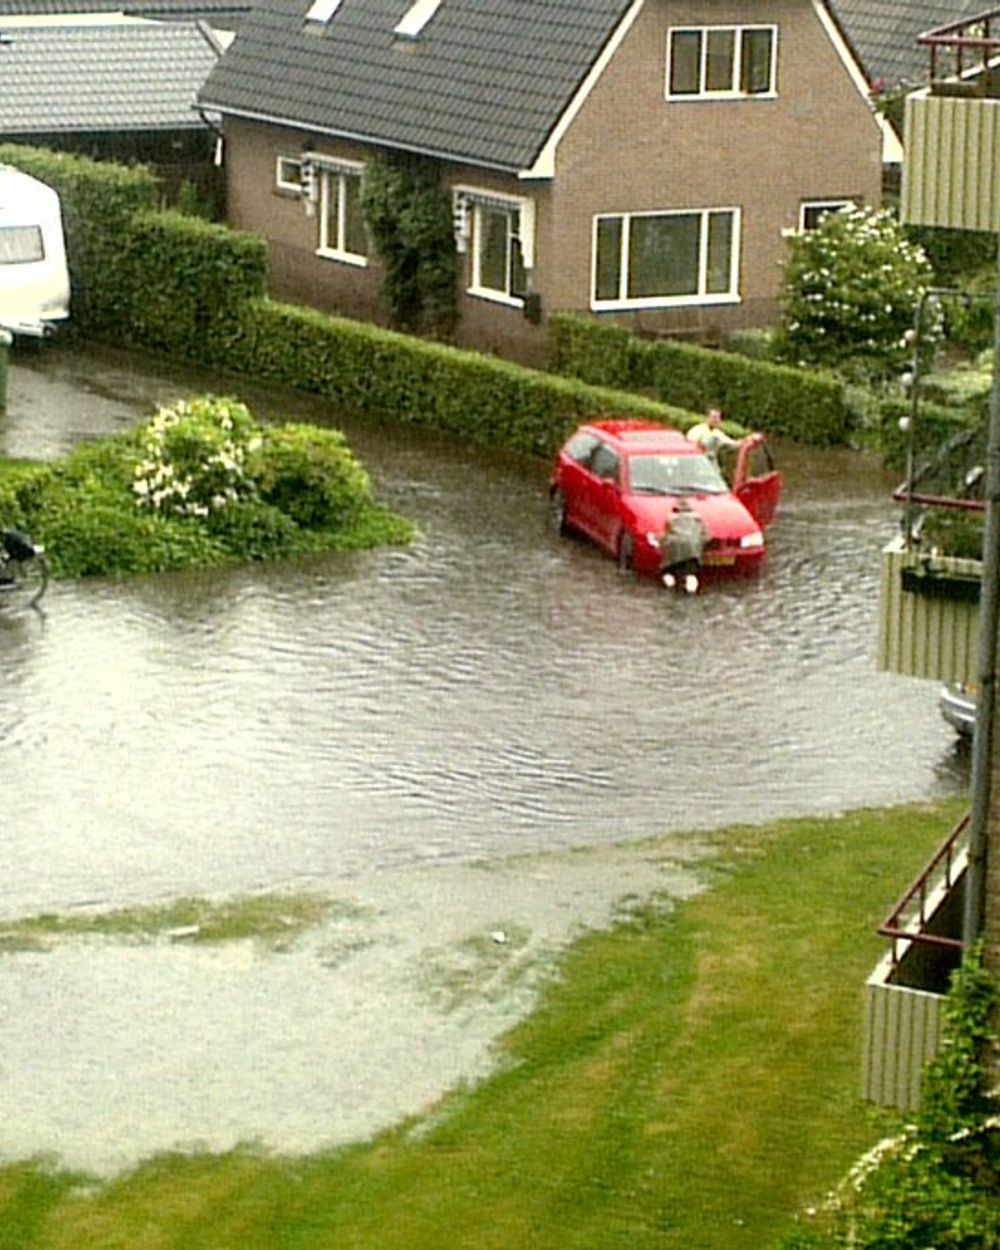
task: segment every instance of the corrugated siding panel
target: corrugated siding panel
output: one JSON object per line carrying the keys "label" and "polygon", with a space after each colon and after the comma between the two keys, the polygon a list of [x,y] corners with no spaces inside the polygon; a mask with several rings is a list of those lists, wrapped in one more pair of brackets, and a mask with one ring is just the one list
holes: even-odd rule
{"label": "corrugated siding panel", "polygon": [[878,972],[866,985],[866,1014],[863,1056],[863,1097],[878,1104],[912,1111],[919,1107],[922,1078],[927,1063],[936,1056],[940,1042],[942,996],[889,984]]}
{"label": "corrugated siding panel", "polygon": [[[942,598],[934,598],[902,590],[902,570],[920,565],[921,557],[903,550],[901,540],[897,539],[884,549],[881,576],[876,662],[879,669],[902,675],[952,682],[976,681],[978,662],[978,607],[974,604]],[[953,562],[957,573],[969,574],[979,568],[975,561],[959,560]]]}
{"label": "corrugated siding panel", "polygon": [[906,99],[906,138],[901,191],[901,213],[904,221],[913,224],[995,232],[1000,231],[1000,192],[997,185],[1000,174],[1000,100],[917,95]]}

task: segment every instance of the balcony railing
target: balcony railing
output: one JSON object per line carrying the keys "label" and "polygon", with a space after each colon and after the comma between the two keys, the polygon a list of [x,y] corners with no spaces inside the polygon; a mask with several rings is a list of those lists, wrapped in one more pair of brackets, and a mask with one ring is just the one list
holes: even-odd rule
{"label": "balcony railing", "polygon": [[933,94],[978,94],[997,98],[1000,84],[990,71],[993,61],[1000,56],[1000,9],[995,9],[925,32],[917,41],[929,50],[929,80]]}
{"label": "balcony railing", "polygon": [[964,942],[954,934],[960,931],[969,817],[959,822],[877,931],[891,940],[891,948],[872,973],[866,984],[862,1066],[862,1094],[873,1102],[912,1111],[919,1107],[925,1067],[939,1052],[942,1033],[942,1010],[950,974],[960,961]]}
{"label": "balcony railing", "polygon": [[961,952],[965,946],[962,940],[949,934],[932,931],[932,924],[940,915],[942,904],[955,888],[965,871],[969,817],[968,813],[956,825],[914,882],[907,889],[878,930],[879,934],[891,939],[891,965],[898,970],[903,957],[913,945],[931,947],[940,951]]}

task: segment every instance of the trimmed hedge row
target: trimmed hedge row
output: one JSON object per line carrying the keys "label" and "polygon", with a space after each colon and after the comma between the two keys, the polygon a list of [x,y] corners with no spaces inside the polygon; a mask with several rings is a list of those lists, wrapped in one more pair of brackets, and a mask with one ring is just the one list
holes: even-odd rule
{"label": "trimmed hedge row", "polygon": [[228,323],[240,317],[248,301],[265,294],[267,283],[267,245],[259,237],[172,211],[142,212],[136,215],[129,226],[127,256],[122,267],[122,312],[131,335],[145,347],[197,362],[204,357],[206,339]]}
{"label": "trimmed hedge row", "polygon": [[855,421],[840,381],[784,366],[670,340],[646,341],[624,328],[575,314],[552,314],[548,321],[548,367],[555,373],[573,376],[593,384],[652,394],[666,403],[701,413],[716,405],[741,426],[786,436],[813,446],[847,444]]}
{"label": "trimmed hedge row", "polygon": [[263,239],[173,212],[154,211],[158,191],[152,172],[14,145],[0,145],[0,158],[53,185],[62,198],[73,289],[73,322],[79,333],[178,356],[188,361],[321,394],[342,408],[431,427],[471,440],[548,456],[581,419],[605,414],[648,415],[686,428],[696,420],[692,413],[639,395],[616,392],[572,378],[554,376],[493,358],[299,307],[266,300],[267,248]]}
{"label": "trimmed hedge row", "polygon": [[247,302],[240,318],[221,326],[208,346],[212,363],[272,382],[324,395],[336,405],[356,413],[390,417],[413,425],[426,426],[478,442],[536,455],[550,455],[579,421],[601,415],[647,416],[668,421],[685,430],[695,419],[691,413],[648,399],[521,367],[510,362],[429,342],[365,323],[338,318],[303,308],[262,299]]}

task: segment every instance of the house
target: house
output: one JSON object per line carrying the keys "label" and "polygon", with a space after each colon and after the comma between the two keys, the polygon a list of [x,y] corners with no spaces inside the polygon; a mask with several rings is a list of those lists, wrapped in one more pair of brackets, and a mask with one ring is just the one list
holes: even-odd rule
{"label": "house", "polygon": [[612,318],[645,332],[705,334],[767,323],[775,316],[787,232],[809,225],[832,206],[880,201],[882,127],[869,102],[865,77],[824,0],[340,0],[265,0],[251,11],[199,95],[201,104],[223,116],[229,222],[270,240],[273,294],[354,317],[386,320],[379,266],[362,221],[360,188],[370,162],[380,153],[413,153],[433,161],[451,201],[460,271],[459,343],[534,363],[542,359],[545,313],[567,309]]}
{"label": "house", "polygon": [[234,0],[186,0],[183,7],[174,0],[163,0],[125,12],[117,0],[0,0],[0,139],[128,162],[141,161],[157,167],[169,183],[200,171],[201,181],[211,181],[218,122],[196,109],[196,95],[229,39],[238,16]]}

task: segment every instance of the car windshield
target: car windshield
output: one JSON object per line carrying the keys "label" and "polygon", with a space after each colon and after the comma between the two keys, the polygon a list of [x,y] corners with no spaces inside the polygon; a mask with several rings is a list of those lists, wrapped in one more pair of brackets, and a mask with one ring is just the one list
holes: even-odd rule
{"label": "car windshield", "polygon": [[710,494],[727,493],[729,488],[716,464],[706,456],[697,454],[687,455],[643,454],[630,456],[629,461],[631,489],[633,493],[681,495],[686,494]]}

